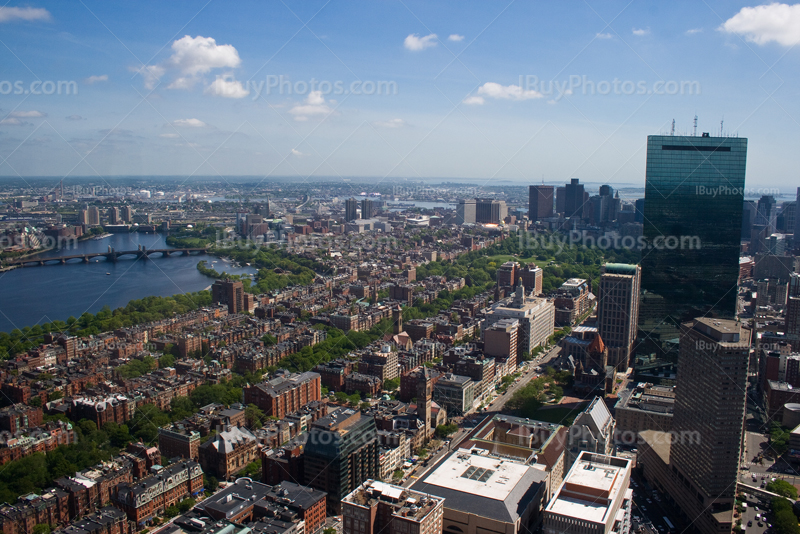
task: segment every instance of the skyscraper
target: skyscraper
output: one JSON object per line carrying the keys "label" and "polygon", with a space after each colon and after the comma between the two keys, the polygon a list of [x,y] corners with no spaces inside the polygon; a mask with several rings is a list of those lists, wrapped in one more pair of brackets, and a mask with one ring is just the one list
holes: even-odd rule
{"label": "skyscraper", "polygon": [[605,264],[602,268],[602,273],[599,281],[597,315],[598,333],[608,349],[608,364],[616,367],[618,371],[624,371],[629,365],[637,333],[641,268],[637,265],[619,264]]}
{"label": "skyscraper", "polygon": [[565,198],[564,211],[565,217],[582,217],[585,198],[585,192],[584,185],[579,183],[579,179],[573,178],[570,183],[565,185]]}
{"label": "skyscraper", "polygon": [[358,215],[357,211],[358,207],[358,201],[353,198],[345,200],[345,222],[351,222],[358,219]]}
{"label": "skyscraper", "polygon": [[700,137],[664,136],[656,135],[648,137],[643,235],[645,243],[642,253],[642,275],[637,356],[655,354],[656,358],[676,359],[679,324],[700,316],[734,318],[736,309],[739,246],[740,242],[747,145],[746,138],[712,137],[704,134]]}
{"label": "skyscraper", "polygon": [[668,493],[684,516],[685,521],[699,532],[730,532],[732,526],[745,411],[749,347],[747,332],[734,320],[698,318],[681,325],[680,352],[671,444],[669,434],[650,431],[641,434],[645,443],[640,450],[646,477]]}
{"label": "skyscraper", "polygon": [[456,208],[456,224],[475,224],[476,220],[476,199],[463,199],[458,201]]}
{"label": "skyscraper", "polygon": [[374,214],[375,210],[375,204],[373,200],[368,198],[361,199],[361,219],[367,219],[371,218]]}
{"label": "skyscraper", "polygon": [[508,214],[506,202],[502,200],[484,199],[476,199],[476,222],[481,223],[490,223],[497,224],[502,223]]}
{"label": "skyscraper", "polygon": [[531,185],[529,188],[529,220],[534,221],[540,220],[549,217],[553,216],[554,198],[554,186],[542,185]]}
{"label": "skyscraper", "polygon": [[348,408],[340,408],[311,424],[304,454],[304,479],[306,485],[326,492],[329,515],[341,514],[341,500],[365,481],[379,477],[379,450],[376,425],[373,418],[365,415],[361,411]]}
{"label": "skyscraper", "polygon": [[216,303],[228,305],[228,311],[233,314],[242,312],[244,305],[244,291],[242,281],[222,280],[217,280],[212,286],[212,301]]}

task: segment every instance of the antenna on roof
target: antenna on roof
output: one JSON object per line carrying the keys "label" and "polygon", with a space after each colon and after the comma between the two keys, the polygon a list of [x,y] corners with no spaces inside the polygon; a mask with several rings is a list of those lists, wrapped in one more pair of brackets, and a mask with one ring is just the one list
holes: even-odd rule
{"label": "antenna on roof", "polygon": [[693,127],[693,136],[696,136],[697,128],[697,124],[698,116],[696,115],[694,116]]}
{"label": "antenna on roof", "polygon": [[724,136],[723,135],[723,131],[724,115],[723,118],[720,122],[720,137]]}
{"label": "antenna on roof", "polygon": [[673,119],[672,122],[671,131],[670,135],[673,136],[675,135],[675,119]]}

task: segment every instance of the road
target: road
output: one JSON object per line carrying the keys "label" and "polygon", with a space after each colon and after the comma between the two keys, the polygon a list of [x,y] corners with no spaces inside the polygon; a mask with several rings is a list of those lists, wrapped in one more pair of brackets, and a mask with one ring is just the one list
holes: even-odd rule
{"label": "road", "polygon": [[[747,431],[746,436],[746,450],[741,464],[745,469],[740,469],[740,481],[753,485],[760,485],[762,481],[767,482],[772,478],[780,478],[794,485],[800,482],[800,473],[795,466],[783,460],[775,461],[765,455],[761,464],[753,461],[761,451],[768,450],[768,437],[762,433]],[[756,474],[756,481],[752,479],[752,474]]]}
{"label": "road", "polygon": [[556,346],[528,363],[518,382],[512,383],[504,394],[500,395],[490,402],[486,412],[473,414],[462,421],[462,426],[467,420],[475,422],[467,427],[463,426],[451,437],[449,446],[443,446],[435,451],[430,451],[425,467],[420,464],[409,469],[401,483],[402,486],[407,487],[423,476],[450,451],[455,450],[458,446],[477,425],[487,417],[493,416],[495,412],[499,412],[517,389],[524,386],[536,373],[535,368],[550,361],[560,353],[560,347]]}

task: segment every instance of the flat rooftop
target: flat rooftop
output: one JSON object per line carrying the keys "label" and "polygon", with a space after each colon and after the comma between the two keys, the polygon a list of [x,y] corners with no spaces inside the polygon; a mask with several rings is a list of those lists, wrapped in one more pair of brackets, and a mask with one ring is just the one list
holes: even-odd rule
{"label": "flat rooftop", "polygon": [[547,506],[546,512],[594,523],[607,523],[617,501],[623,498],[628,488],[628,480],[625,475],[629,473],[631,464],[630,460],[583,452],[573,465],[557,493]]}
{"label": "flat rooftop", "polygon": [[549,474],[540,466],[529,465],[515,460],[482,453],[476,453],[477,449],[460,449],[453,452],[433,468],[427,475],[412,486],[414,490],[439,496],[445,499],[444,507],[504,522],[514,522],[532,501]]}

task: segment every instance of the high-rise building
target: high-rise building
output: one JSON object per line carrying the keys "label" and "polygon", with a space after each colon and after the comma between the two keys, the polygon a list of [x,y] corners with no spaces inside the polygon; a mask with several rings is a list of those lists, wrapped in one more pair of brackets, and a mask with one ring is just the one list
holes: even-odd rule
{"label": "high-rise building", "polygon": [[538,296],[542,293],[543,271],[541,268],[532,263],[531,263],[518,270],[518,276],[521,277],[523,286],[531,290],[534,296]]}
{"label": "high-rise building", "polygon": [[736,320],[698,318],[681,325],[680,349],[672,437],[661,432],[647,431],[641,433],[640,457],[645,467],[645,477],[667,493],[676,504],[674,508],[684,514],[683,519],[698,532],[730,532],[732,527],[745,414],[747,379],[750,346],[747,333]]}
{"label": "high-rise building", "polygon": [[342,500],[342,534],[432,534],[442,532],[443,510],[443,498],[374,480],[367,480]]}
{"label": "high-rise building", "polygon": [[516,370],[518,360],[521,355],[518,348],[518,340],[519,322],[517,319],[503,319],[494,323],[483,331],[484,343],[484,352],[486,355],[494,358],[496,362],[503,360],[506,362],[506,370],[510,373]]}
{"label": "high-rise building", "polygon": [[736,312],[738,269],[747,145],[747,138],[713,137],[703,133],[703,137],[690,137],[653,135],[648,138],[643,239],[645,243],[641,265],[642,275],[637,356],[655,355],[657,359],[675,360],[680,324],[698,316],[733,318]]}
{"label": "high-rise building", "polygon": [[114,225],[121,224],[122,222],[121,212],[120,208],[116,207],[112,207],[107,210],[107,214],[110,224]]}
{"label": "high-rise building", "polygon": [[585,200],[585,192],[584,185],[579,183],[579,179],[573,178],[570,183],[565,185],[565,196],[564,213],[565,217],[582,217]]}
{"label": "high-rise building", "polygon": [[566,199],[566,189],[563,185],[556,188],[556,213],[563,215],[565,211]]}
{"label": "high-rise building", "polygon": [[131,207],[129,206],[123,206],[121,209],[121,214],[123,222],[127,223],[131,223],[133,219],[133,211]]}
{"label": "high-rise building", "polygon": [[528,353],[538,346],[546,343],[547,338],[553,334],[555,317],[555,305],[547,299],[525,295],[525,286],[517,285],[514,295],[510,302],[502,301],[496,305],[487,315],[487,327],[503,319],[517,319],[520,324],[517,341],[519,347],[518,351],[522,354]]}
{"label": "high-rise building", "polygon": [[90,206],[80,212],[78,221],[88,226],[98,226],[100,223],[100,213],[98,207],[94,206]]}
{"label": "high-rise building", "polygon": [[645,202],[643,198],[635,200],[635,217],[634,221],[640,224],[644,222],[644,208]]}
{"label": "high-rise building", "polygon": [[755,223],[757,225],[768,227],[768,234],[776,231],[777,205],[775,198],[770,195],[763,195],[758,201],[756,206]]}
{"label": "high-rise building", "polygon": [[602,267],[598,290],[597,320],[598,332],[608,349],[608,365],[612,365],[619,371],[624,371],[630,363],[630,357],[632,356],[637,333],[641,268],[637,265],[621,264],[606,264]]}
{"label": "high-rise building", "polygon": [[513,288],[517,285],[517,273],[520,266],[518,262],[508,261],[502,264],[496,271],[497,283],[498,287]]}
{"label": "high-rise building", "polygon": [[502,223],[508,214],[506,202],[502,200],[484,199],[476,199],[476,222],[481,223],[498,224]]}
{"label": "high-rise building", "polygon": [[552,217],[554,204],[554,186],[542,185],[531,185],[529,188],[529,208],[528,215],[530,221],[537,221],[545,218]]}
{"label": "high-rise building", "polygon": [[372,217],[375,213],[375,202],[371,199],[365,198],[361,200],[361,219],[368,219]]}
{"label": "high-rise building", "polygon": [[244,291],[242,281],[222,280],[217,280],[212,286],[212,302],[227,305],[229,314],[239,313],[243,310],[244,304]]}
{"label": "high-rise building", "polygon": [[456,224],[475,224],[476,220],[476,199],[462,199],[458,201],[456,208]]}
{"label": "high-rise building", "polygon": [[345,201],[345,222],[351,222],[359,218],[357,213],[358,207],[358,202],[355,198],[350,198]]}
{"label": "high-rise building", "polygon": [[368,479],[376,479],[379,475],[379,443],[374,419],[357,410],[346,408],[340,408],[311,424],[304,454],[304,484],[327,493],[327,503],[330,516],[341,514],[342,499]]}

